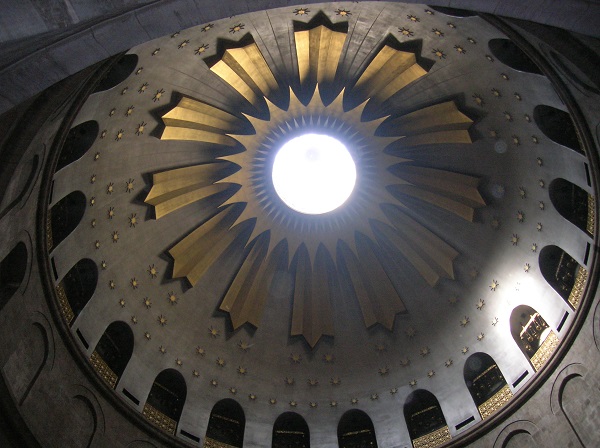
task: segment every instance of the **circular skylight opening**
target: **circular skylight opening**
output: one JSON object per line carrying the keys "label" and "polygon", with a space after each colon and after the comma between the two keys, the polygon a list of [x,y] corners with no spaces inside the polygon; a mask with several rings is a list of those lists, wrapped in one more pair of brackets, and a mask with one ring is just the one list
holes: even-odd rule
{"label": "circular skylight opening", "polygon": [[276,155],[274,160],[272,176],[274,186],[278,195],[286,205],[298,212],[306,214],[323,214],[334,210],[342,205],[348,199],[352,192],[356,181],[356,166],[347,148],[338,140],[328,135],[314,134],[306,134],[293,138],[284,144]]}

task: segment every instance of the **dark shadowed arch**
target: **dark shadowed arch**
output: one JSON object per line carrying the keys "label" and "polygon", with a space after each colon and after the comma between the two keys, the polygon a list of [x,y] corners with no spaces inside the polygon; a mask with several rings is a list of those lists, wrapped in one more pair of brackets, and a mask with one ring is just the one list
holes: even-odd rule
{"label": "dark shadowed arch", "polygon": [[70,324],[74,321],[90,300],[96,289],[98,280],[98,270],[95,262],[87,258],[79,261],[75,264],[65,276],[58,287],[60,296],[60,290],[64,291],[64,294],[70,307],[72,314],[68,320]]}
{"label": "dark shadowed arch", "polygon": [[581,294],[579,294],[581,288],[575,288],[576,283],[579,284],[583,280],[579,277],[583,275],[587,277],[587,271],[572,257],[567,252],[556,246],[550,245],[545,247],[540,251],[539,260],[540,271],[545,279],[562,298],[574,308],[578,306]]}
{"label": "dark shadowed arch", "polygon": [[273,427],[272,442],[272,448],[310,448],[310,435],[308,425],[303,417],[294,412],[283,412],[276,420]]}
{"label": "dark shadowed arch", "polygon": [[[122,375],[132,355],[134,346],[134,336],[132,331],[127,323],[120,321],[115,321],[108,326],[99,341],[92,356],[92,363],[97,369],[99,374],[106,380],[108,384],[114,388]],[[96,363],[100,364],[104,363],[110,370],[107,372],[98,370]]]}
{"label": "dark shadowed arch", "polygon": [[61,169],[81,158],[91,147],[99,134],[99,127],[98,122],[94,120],[90,120],[82,123],[72,128],[68,133],[62,148],[57,162],[56,171]]}
{"label": "dark shadowed arch", "polygon": [[590,236],[593,234],[594,226],[593,216],[594,212],[594,201],[591,195],[580,187],[562,178],[559,178],[552,181],[549,187],[549,194],[551,202],[557,211],[565,218]]}
{"label": "dark shadowed arch", "polygon": [[59,201],[51,208],[49,213],[50,217],[51,234],[48,243],[48,249],[51,250],[56,247],[66,238],[71,234],[81,221],[86,209],[86,196],[80,191],[73,191]]}
{"label": "dark shadowed arch", "polygon": [[352,409],[343,414],[338,424],[338,444],[340,448],[361,448],[365,447],[372,448],[378,448],[374,426],[371,419],[364,411],[356,409]]}
{"label": "dark shadowed arch", "polygon": [[570,114],[566,112],[548,105],[539,105],[534,108],[533,116],[535,122],[544,135],[556,143],[571,149],[584,156],[584,152],[581,146],[578,138],[576,129]]}
{"label": "dark shadowed arch", "polygon": [[425,436],[448,426],[438,400],[431,392],[423,389],[418,389],[411,393],[407,398],[404,405],[404,415],[411,440],[415,440],[421,437]]}
{"label": "dark shadowed arch", "polygon": [[499,61],[515,70],[525,72],[542,75],[542,73],[536,64],[514,43],[510,40],[505,38],[496,38],[490,40],[488,43],[489,48],[492,53]]}
{"label": "dark shadowed arch", "polygon": [[241,406],[234,399],[222,399],[214,405],[210,415],[206,433],[206,439],[226,444],[238,448],[242,448],[245,426],[245,415]]}
{"label": "dark shadowed arch", "polygon": [[160,372],[156,378],[149,393],[143,412],[144,416],[154,424],[166,432],[171,434],[175,434],[176,428],[182,413],[187,394],[187,387],[183,375],[179,372],[173,369],[167,369]]}

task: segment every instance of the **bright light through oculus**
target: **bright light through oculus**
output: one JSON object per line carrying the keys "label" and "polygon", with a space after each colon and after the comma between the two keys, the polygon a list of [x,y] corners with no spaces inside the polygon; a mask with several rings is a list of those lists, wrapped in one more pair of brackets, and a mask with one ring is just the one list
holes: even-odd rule
{"label": "bright light through oculus", "polygon": [[286,205],[296,211],[306,214],[322,214],[332,211],[340,206],[348,199],[352,192],[356,181],[356,169],[355,164],[347,148],[338,140],[327,135],[315,134],[306,134],[301,136],[293,138],[283,145],[275,157],[272,176],[276,192]]}

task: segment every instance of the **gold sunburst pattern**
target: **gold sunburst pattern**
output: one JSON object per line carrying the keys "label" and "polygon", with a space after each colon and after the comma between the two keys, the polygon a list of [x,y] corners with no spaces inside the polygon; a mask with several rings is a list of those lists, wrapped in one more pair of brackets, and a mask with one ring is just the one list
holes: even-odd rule
{"label": "gold sunburst pattern", "polygon": [[[240,117],[193,98],[184,98],[162,117],[165,127],[160,139],[196,141],[231,148],[232,154],[218,157],[213,162],[153,174],[153,185],[145,201],[154,207],[156,220],[185,206],[225,191],[234,191],[208,219],[168,251],[174,260],[173,277],[185,277],[193,287],[225,250],[244,232],[250,235],[246,241],[245,256],[219,307],[230,315],[234,330],[247,322],[259,328],[272,277],[282,256],[293,277],[291,336],[302,335],[313,348],[323,335],[334,335],[331,301],[337,276],[348,276],[367,328],[378,323],[392,331],[396,314],[408,311],[377,252],[384,246],[397,252],[433,287],[442,278],[454,279],[453,262],[459,252],[407,212],[415,199],[443,209],[471,222],[476,208],[486,205],[478,190],[478,178],[419,165],[402,155],[402,149],[444,143],[472,143],[468,130],[472,122],[451,100],[403,114],[373,118],[364,111],[368,102],[380,105],[403,88],[428,73],[417,62],[415,55],[383,45],[352,86],[351,82],[336,91],[336,74],[346,36],[323,25],[295,33],[299,93],[277,80],[255,42],[229,50],[210,69],[229,84],[241,97],[265,113]],[[286,140],[307,131],[333,135],[347,145],[357,166],[357,183],[350,199],[341,208],[323,215],[304,215],[288,208],[275,193],[270,174],[275,153]],[[275,250],[284,243],[286,250]]]}

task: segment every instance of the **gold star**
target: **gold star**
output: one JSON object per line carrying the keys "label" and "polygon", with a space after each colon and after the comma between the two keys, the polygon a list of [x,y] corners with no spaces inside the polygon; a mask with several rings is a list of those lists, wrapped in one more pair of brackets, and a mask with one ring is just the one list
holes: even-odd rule
{"label": "gold star", "polygon": [[358,398],[352,398],[351,400],[351,404],[355,405],[356,404],[359,402]]}
{"label": "gold star", "polygon": [[544,210],[545,208],[545,203],[543,201],[539,201],[539,205],[538,203],[540,210]]}
{"label": "gold star", "polygon": [[464,317],[464,318],[460,320],[460,326],[465,327],[470,321],[469,317],[467,316]]}
{"label": "gold star", "polygon": [[162,326],[165,326],[167,323],[167,319],[163,314],[159,315],[157,319],[158,323]]}
{"label": "gold star", "polygon": [[183,361],[181,359],[177,358],[175,362],[177,366],[181,367],[183,365]]}
{"label": "gold star", "polygon": [[160,89],[159,91],[158,89],[152,99],[154,101],[152,102],[156,102],[159,101],[162,96],[165,92],[164,89]]}
{"label": "gold star", "polygon": [[493,62],[494,62],[494,58],[491,55],[487,54],[485,56],[488,61]]}
{"label": "gold star", "polygon": [[199,371],[194,369],[192,372],[193,376],[197,378],[198,376],[199,378],[200,373],[199,375]]}
{"label": "gold star", "polygon": [[143,300],[143,303],[146,308],[149,309],[151,308],[151,299],[147,297],[146,296]]}
{"label": "gold star", "polygon": [[[172,291],[168,293],[168,299],[169,303],[173,305],[177,304],[178,300],[176,294]],[[217,330],[217,334],[218,336],[218,332]],[[213,328],[211,327],[210,327],[211,329]],[[212,334],[212,329],[211,332]]]}
{"label": "gold star", "polygon": [[333,400],[330,403],[330,407],[337,407],[337,403],[338,405],[337,401]]}
{"label": "gold star", "polygon": [[432,52],[434,55],[441,59],[445,59],[446,57],[446,55],[442,50],[438,49],[433,49]]}
{"label": "gold star", "polygon": [[216,379],[212,379],[210,382],[210,385],[213,387],[217,387],[218,385],[218,381]]}
{"label": "gold star", "polygon": [[536,161],[539,167],[543,166],[543,159],[539,157],[538,158],[537,156]]}
{"label": "gold star", "polygon": [[158,274],[158,270],[156,268],[154,264],[150,265],[147,271],[151,277],[152,278],[156,278]]}
{"label": "gold star", "polygon": [[520,223],[524,222],[525,216],[524,212],[522,211],[518,211],[516,216],[519,223]]}
{"label": "gold star", "polygon": [[516,100],[518,101],[522,101],[522,97],[519,93],[515,92],[514,95]]}
{"label": "gold star", "polygon": [[327,363],[332,363],[334,360],[334,356],[332,354],[328,353],[323,355],[323,361]]}
{"label": "gold star", "polygon": [[537,136],[533,135],[532,137],[532,141],[534,144],[538,144],[539,142],[539,140]]}
{"label": "gold star", "polygon": [[216,364],[220,367],[224,367],[226,365],[226,361],[223,358],[219,357],[218,357],[216,361]]}
{"label": "gold star", "polygon": [[90,183],[93,184],[95,183],[97,176],[94,174],[93,174],[90,179]]}
{"label": "gold star", "polygon": [[195,50],[195,54],[198,55],[202,54],[202,53],[206,52],[206,51],[209,47],[209,45],[207,44],[203,44]]}
{"label": "gold star", "polygon": [[434,15],[434,12],[433,11],[429,9],[425,9],[425,13],[427,13],[429,15]]}
{"label": "gold star", "polygon": [[239,23],[230,28],[229,32],[233,34],[234,34],[237,32],[239,32],[245,28],[245,24],[241,23]]}
{"label": "gold star", "polygon": [[470,43],[475,45],[477,43],[476,40],[471,37],[468,37],[467,39]]}
{"label": "gold star", "polygon": [[181,49],[185,47],[189,43],[189,39],[188,41],[187,39],[183,41],[178,45],[178,49]]}
{"label": "gold star", "polygon": [[102,260],[100,266],[101,264],[101,268],[104,270],[108,269],[107,268],[107,264],[106,261]]}
{"label": "gold star", "polygon": [[498,323],[499,320],[496,316],[492,321],[492,325],[495,326],[496,326],[497,322]]}
{"label": "gold star", "polygon": [[476,305],[476,307],[478,310],[482,310],[482,309],[485,305],[485,301],[483,299],[479,299],[479,300]]}
{"label": "gold star", "polygon": [[153,56],[157,55],[160,51],[160,48],[156,48],[151,54]]}
{"label": "gold star", "polygon": [[239,341],[238,346],[240,349],[241,350],[245,352],[245,351],[249,350],[250,346],[246,341]]}
{"label": "gold star", "polygon": [[518,136],[514,135],[512,137],[512,143],[516,146],[520,146],[520,140]]}
{"label": "gold star", "polygon": [[497,280],[493,280],[489,286],[491,291],[496,291],[499,285],[499,282]]}
{"label": "gold star", "polygon": [[290,358],[293,363],[300,363],[302,359],[302,357],[300,354],[296,354],[294,353],[290,355]]}
{"label": "gold star", "polygon": [[388,374],[389,372],[389,368],[386,366],[378,369],[378,373],[382,376],[384,376]]}
{"label": "gold star", "polygon": [[448,22],[447,25],[452,29],[456,29],[456,25],[454,23],[450,22]]}
{"label": "gold star", "polygon": [[134,325],[138,323],[137,317],[135,315],[131,317],[131,321]]}
{"label": "gold star", "polygon": [[435,375],[435,371],[434,370],[429,370],[431,371],[428,371],[427,375],[430,379],[431,378]]}
{"label": "gold star", "polygon": [[107,185],[107,189],[106,193],[108,194],[112,194],[114,190],[114,184],[112,182]]}
{"label": "gold star", "polygon": [[526,197],[526,192],[525,188],[521,186],[520,188],[519,186],[519,196],[523,199],[527,198]]}
{"label": "gold star", "polygon": [[229,390],[230,393],[234,395],[237,393],[237,389],[234,387],[230,387]]}
{"label": "gold star", "polygon": [[302,7],[304,8],[299,8],[294,10],[293,13],[296,15],[307,15],[310,11],[309,9]]}
{"label": "gold star", "polygon": [[398,388],[396,387],[394,387],[390,389],[390,393],[391,395],[395,395],[398,391]]}
{"label": "gold star", "polygon": [[119,305],[122,307],[125,307],[126,301],[125,303],[125,299],[121,298],[119,301]]}
{"label": "gold star", "polygon": [[130,228],[131,227],[135,227],[136,226],[138,222],[137,220],[136,213],[133,213],[128,219]]}
{"label": "gold star", "polygon": [[291,407],[295,407],[297,406],[297,402],[293,400],[292,399],[289,403],[289,404]]}
{"label": "gold star", "polygon": [[146,91],[148,86],[149,86],[149,83],[146,82],[142,84],[138,90],[138,94],[139,92],[140,94]]}
{"label": "gold star", "polygon": [[108,219],[112,219],[115,215],[114,207],[109,207],[108,214]]}
{"label": "gold star", "polygon": [[505,111],[504,114],[505,119],[509,122],[512,122],[513,120],[513,118],[510,112]]}
{"label": "gold star", "polygon": [[460,54],[465,54],[467,52],[462,46],[456,45],[455,44],[454,49]]}
{"label": "gold star", "polygon": [[386,350],[386,346],[383,344],[376,344],[375,346],[375,350],[380,353],[384,352]]}
{"label": "gold star", "polygon": [[116,108],[114,108],[110,110],[109,113],[109,117],[110,117],[114,116],[116,112]]}
{"label": "gold star", "polygon": [[537,250],[537,243],[533,243],[531,246],[531,250],[532,252],[536,252]]}
{"label": "gold star", "polygon": [[476,94],[472,95],[473,98],[475,103],[479,106],[482,106],[486,103],[485,102],[481,96],[482,95]]}
{"label": "gold star", "polygon": [[410,338],[414,338],[417,333],[417,332],[411,325],[410,328],[409,326],[405,332],[407,337]]}
{"label": "gold star", "polygon": [[139,75],[143,70],[143,67],[140,67],[136,70],[135,75]]}
{"label": "gold star", "polygon": [[316,379],[308,379],[308,385],[312,387],[317,386],[319,383],[320,382]]}
{"label": "gold star", "polygon": [[497,89],[496,88],[492,88],[491,91],[494,97],[499,98],[502,96],[500,91]]}
{"label": "gold star", "polygon": [[220,331],[217,329],[211,326],[210,326],[208,330],[211,337],[214,338],[218,337],[220,335]]}
{"label": "gold star", "polygon": [[417,380],[415,379],[411,380],[409,383],[410,387],[415,387],[417,384]]}
{"label": "gold star", "polygon": [[500,226],[500,221],[498,217],[494,217],[491,221],[490,224],[491,226],[494,230],[498,230]]}
{"label": "gold star", "polygon": [[248,395],[249,399],[253,401],[254,401],[258,398],[257,397],[256,395],[251,393],[251,394]]}
{"label": "gold star", "polygon": [[131,192],[134,188],[134,179],[130,178],[126,183],[126,192]]}
{"label": "gold star", "polygon": [[518,244],[519,238],[517,234],[513,234],[511,238],[511,242],[513,246],[516,246]]}
{"label": "gold star", "polygon": [[373,393],[375,394],[371,394],[370,399],[373,401],[378,400],[379,397],[377,393]]}
{"label": "gold star", "polygon": [[445,365],[446,367],[450,367],[453,363],[453,361],[451,358],[445,361]]}
{"label": "gold star", "polygon": [[161,345],[160,347],[159,345],[159,349],[160,353],[164,354],[166,353],[166,349],[165,347]]}
{"label": "gold star", "polygon": [[399,28],[399,31],[403,36],[410,37],[414,35],[414,32],[409,29],[405,27],[401,27],[403,28]]}
{"label": "gold star", "polygon": [[509,76],[507,74],[503,73],[502,72],[500,76],[503,77],[501,78],[507,81],[509,80]]}
{"label": "gold star", "polygon": [[461,350],[461,351],[463,355],[467,353],[468,353],[469,349],[467,346],[464,346]]}
{"label": "gold star", "polygon": [[116,283],[112,280],[110,280],[109,283],[109,288],[111,289],[115,289],[116,285]]}
{"label": "gold star", "polygon": [[211,23],[209,24],[208,24],[202,27],[201,30],[202,32],[206,32],[213,28],[214,26],[215,25]]}
{"label": "gold star", "polygon": [[269,402],[271,405],[275,405],[277,402],[278,401],[274,398],[270,398],[269,401]]}
{"label": "gold star", "polygon": [[125,113],[126,118],[127,117],[131,116],[135,108],[132,104],[131,106],[129,106]]}
{"label": "gold star", "polygon": [[145,332],[144,335],[144,337],[148,340],[152,339],[151,338],[151,336],[149,332]]}
{"label": "gold star", "polygon": [[104,129],[100,135],[101,140],[102,139],[106,137],[108,131],[105,128],[105,131]]}
{"label": "gold star", "polygon": [[237,372],[241,375],[246,375],[247,373],[247,369],[244,367],[240,366],[237,368]]}
{"label": "gold star", "polygon": [[482,341],[483,340],[485,336],[484,333],[480,333],[477,335],[477,339],[478,341]]}
{"label": "gold star", "polygon": [[524,268],[524,270],[527,274],[530,271],[531,267],[529,263],[525,263]]}
{"label": "gold star", "polygon": [[410,364],[410,359],[408,357],[404,357],[399,360],[401,368],[402,367],[408,367]]}
{"label": "gold star", "polygon": [[339,15],[344,17],[352,15],[350,11],[348,10],[342,9],[338,9],[335,11],[337,16],[338,15]]}
{"label": "gold star", "polygon": [[336,386],[340,385],[341,383],[341,379],[338,377],[333,377],[335,378],[331,378],[330,381],[331,385]]}
{"label": "gold star", "polygon": [[139,281],[134,277],[135,278],[131,278],[130,283],[133,289],[137,289],[139,286]]}
{"label": "gold star", "polygon": [[495,130],[490,130],[489,133],[491,137],[497,139],[499,136],[498,132]]}
{"label": "gold star", "polygon": [[536,228],[538,232],[542,231],[542,227],[543,229],[542,223],[540,223],[538,222],[536,226]]}
{"label": "gold star", "polygon": [[427,356],[430,352],[430,351],[429,347],[422,347],[420,350],[420,355],[423,357]]}
{"label": "gold star", "polygon": [[444,37],[444,33],[441,30],[434,28],[433,27],[432,31],[436,36],[440,37]]}
{"label": "gold star", "polygon": [[96,205],[95,204],[95,197],[92,197],[90,200],[90,201],[89,205],[92,206]]}
{"label": "gold star", "polygon": [[290,377],[285,377],[284,381],[286,385],[290,386],[294,384],[295,382],[294,378]]}
{"label": "gold star", "polygon": [[407,18],[413,22],[420,22],[420,19],[417,17],[413,15],[407,15]]}
{"label": "gold star", "polygon": [[113,243],[117,243],[119,238],[119,236],[118,231],[113,231],[112,235],[112,239]]}
{"label": "gold star", "polygon": [[204,357],[206,353],[204,349],[198,346],[196,349],[196,354],[200,356]]}

